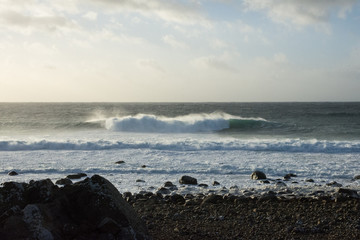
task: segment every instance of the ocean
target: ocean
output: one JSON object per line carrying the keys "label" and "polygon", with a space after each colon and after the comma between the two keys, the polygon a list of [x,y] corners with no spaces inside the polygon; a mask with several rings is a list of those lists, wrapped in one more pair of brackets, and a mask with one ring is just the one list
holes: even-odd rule
{"label": "ocean", "polygon": [[[27,181],[48,178],[54,181],[74,173],[83,172],[89,175],[98,174],[108,179],[122,192],[154,191],[168,180],[178,185],[178,181],[184,174],[197,178],[198,182],[206,184],[211,188],[228,188],[235,186],[242,188],[261,188],[264,184],[250,179],[251,173],[255,170],[263,171],[269,179],[282,179],[285,174],[292,173],[298,176],[285,184],[293,186],[320,185],[335,181],[349,187],[359,187],[359,181],[353,181],[353,177],[360,174],[360,102],[294,103],[0,103],[0,183],[8,181]],[[9,176],[7,172],[14,171],[20,174],[16,176]],[[219,182],[220,186],[212,187],[213,180]],[[308,183],[306,179],[313,179],[314,183]],[[122,164],[115,163],[123,160]]]}

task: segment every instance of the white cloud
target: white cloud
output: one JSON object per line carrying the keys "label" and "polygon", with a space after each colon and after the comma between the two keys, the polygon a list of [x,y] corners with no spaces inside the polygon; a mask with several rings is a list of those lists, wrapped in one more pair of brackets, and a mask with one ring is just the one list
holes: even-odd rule
{"label": "white cloud", "polygon": [[283,0],[244,0],[244,4],[249,10],[262,11],[266,11],[268,15],[273,21],[285,24],[291,23],[299,27],[315,24],[326,28],[331,16],[335,12],[339,18],[345,18],[348,13],[356,2],[356,0]]}
{"label": "white cloud", "polygon": [[224,57],[210,56],[205,56],[203,57],[197,58],[191,61],[191,64],[197,67],[210,69],[215,70],[233,72],[237,70],[229,64]]}
{"label": "white cloud", "polygon": [[176,39],[175,38],[174,36],[170,35],[166,35],[163,37],[163,41],[167,44],[173,47],[174,48],[181,49],[185,49],[187,48],[186,44],[185,44],[181,42]]}
{"label": "white cloud", "polygon": [[167,22],[172,22],[185,25],[190,24],[192,25],[197,24],[201,24],[205,26],[209,26],[210,25],[207,19],[203,15],[200,11],[197,3],[195,2],[186,3],[178,1],[170,0],[124,0],[120,1],[114,0],[91,0],[91,2],[105,6],[111,6],[108,10],[118,9],[116,10],[123,9],[121,10],[135,11],[141,14],[146,16],[150,14],[154,15],[163,20]]}
{"label": "white cloud", "polygon": [[83,15],[84,18],[90,20],[90,21],[94,21],[98,19],[97,18],[98,14],[94,12],[90,11]]}
{"label": "white cloud", "polygon": [[26,15],[19,12],[11,11],[0,12],[0,24],[7,26],[13,26],[23,28],[31,28],[44,30],[49,31],[54,31],[60,28],[65,27],[69,27],[74,24],[64,17],[58,16],[36,16]]}
{"label": "white cloud", "polygon": [[159,64],[156,60],[152,59],[139,59],[137,62],[138,65],[144,68],[145,66],[145,68],[149,68],[155,70],[159,72],[165,72],[164,70]]}

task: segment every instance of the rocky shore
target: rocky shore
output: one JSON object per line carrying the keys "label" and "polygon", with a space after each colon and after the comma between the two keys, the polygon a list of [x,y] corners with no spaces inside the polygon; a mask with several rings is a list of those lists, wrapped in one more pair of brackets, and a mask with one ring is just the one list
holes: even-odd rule
{"label": "rocky shore", "polygon": [[[251,177],[256,181],[263,181],[265,187],[257,189],[240,189],[235,186],[228,189],[219,187],[217,190],[197,191],[208,187],[198,185],[197,180],[188,176],[181,177],[178,183],[166,182],[154,192],[121,193],[107,180],[97,175],[87,178],[86,174],[72,175],[53,183],[49,179],[27,183],[7,182],[0,187],[0,239],[360,239],[360,198],[358,190],[347,188],[335,183],[323,186],[297,187],[289,187],[279,181],[267,180],[265,175],[255,171]],[[286,178],[295,177],[289,174]],[[273,182],[268,185],[266,181]]]}

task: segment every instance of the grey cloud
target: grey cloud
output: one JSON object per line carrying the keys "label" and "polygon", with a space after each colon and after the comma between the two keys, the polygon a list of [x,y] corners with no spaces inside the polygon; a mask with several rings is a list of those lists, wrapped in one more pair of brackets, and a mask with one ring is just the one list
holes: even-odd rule
{"label": "grey cloud", "polygon": [[91,0],[91,2],[98,4],[110,6],[112,7],[110,9],[114,8],[118,9],[120,8],[125,10],[136,11],[141,13],[145,15],[149,14],[153,14],[162,19],[169,22],[174,22],[182,24],[197,24],[210,25],[199,9],[199,7],[196,3],[190,4],[180,3],[180,1],[166,0]]}
{"label": "grey cloud", "polygon": [[2,23],[8,25],[22,27],[26,28],[30,27],[49,31],[54,31],[61,27],[70,26],[72,25],[70,21],[67,19],[63,17],[57,16],[29,16],[13,11],[8,11],[0,13],[0,23]]}
{"label": "grey cloud", "polygon": [[288,23],[289,21],[293,24],[300,26],[304,26],[312,24],[327,24],[330,19],[331,15],[335,12],[338,17],[342,18],[346,17],[346,15],[352,8],[356,4],[356,0],[300,0],[302,1],[294,0],[243,0],[244,3],[248,10],[262,11],[266,11],[269,17],[274,21],[284,23]]}

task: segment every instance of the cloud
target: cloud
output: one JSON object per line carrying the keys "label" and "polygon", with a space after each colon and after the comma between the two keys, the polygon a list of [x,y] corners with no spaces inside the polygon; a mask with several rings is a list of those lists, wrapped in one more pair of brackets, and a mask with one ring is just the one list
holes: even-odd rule
{"label": "cloud", "polygon": [[299,27],[310,25],[321,25],[326,26],[330,20],[330,18],[333,14],[335,12],[339,18],[345,18],[348,13],[356,3],[356,0],[300,0],[302,1],[294,0],[243,0],[244,3],[247,9],[257,11],[265,11],[274,22],[285,24],[291,23]]}
{"label": "cloud", "polygon": [[202,57],[192,60],[191,63],[195,66],[211,69],[223,71],[232,72],[236,71],[236,69],[231,66],[223,57],[207,56],[203,57]]}
{"label": "cloud", "polygon": [[112,6],[108,10],[115,9],[121,9],[131,11],[135,11],[143,15],[147,15],[152,14],[165,21],[188,25],[201,24],[209,27],[209,23],[200,11],[199,9],[199,5],[192,1],[190,3],[186,3],[178,1],[170,0],[124,0],[120,1],[114,0],[91,0],[91,2],[105,6]]}
{"label": "cloud", "polygon": [[97,18],[98,14],[94,12],[90,11],[83,15],[84,18],[90,20],[90,21],[94,21],[98,19]]}
{"label": "cloud", "polygon": [[187,48],[186,44],[183,43],[175,39],[175,37],[171,35],[166,35],[163,37],[163,41],[167,44],[173,47],[174,48],[181,49],[185,49]]}
{"label": "cloud", "polygon": [[162,73],[166,71],[160,66],[156,60],[152,59],[139,59],[137,62],[139,66],[152,69]]}
{"label": "cloud", "polygon": [[0,23],[2,23],[6,25],[8,25],[27,28],[31,27],[44,30],[50,31],[54,31],[61,27],[70,26],[73,24],[65,18],[64,17],[56,16],[33,16],[25,15],[21,13],[13,11],[6,11],[0,13]]}

